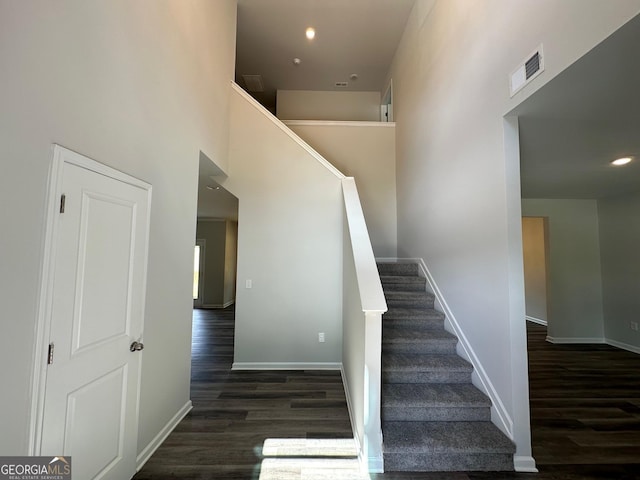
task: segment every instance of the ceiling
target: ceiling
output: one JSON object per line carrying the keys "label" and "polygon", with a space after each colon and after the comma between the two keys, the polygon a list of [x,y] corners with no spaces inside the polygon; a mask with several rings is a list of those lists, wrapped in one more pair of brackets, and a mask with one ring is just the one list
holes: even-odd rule
{"label": "ceiling", "polygon": [[[535,93],[514,111],[520,118],[521,172],[522,194],[523,198],[561,198],[594,199],[631,193],[640,190],[640,15],[624,26]],[[634,154],[637,159],[626,167],[611,167],[609,160]]]}
{"label": "ceiling", "polygon": [[[276,89],[332,91],[336,90],[369,91],[381,91],[386,88],[385,81],[394,55],[415,0],[238,0],[236,71],[236,81],[240,86],[246,87],[241,75],[262,75],[265,92],[251,94],[271,111],[275,110]],[[316,28],[316,38],[310,41],[305,36],[306,27]],[[348,82],[347,88],[335,88],[335,82]],[[300,65],[294,65],[293,58],[301,59]],[[354,73],[359,77],[354,81],[349,78]]]}
{"label": "ceiling", "polygon": [[197,218],[221,219],[238,220],[238,207],[239,203],[237,198],[221,186],[222,180],[227,176],[203,153],[200,151],[197,214]]}
{"label": "ceiling", "polygon": [[[561,198],[594,199],[640,191],[640,15],[632,20],[536,92],[512,112],[520,117],[521,171],[522,194],[523,198]],[[243,86],[241,74],[261,74],[266,88],[263,95],[253,95],[270,109],[275,109],[275,90],[281,89],[334,90],[335,81],[350,81],[347,90],[378,91],[383,90],[387,73],[414,0],[238,0],[238,19],[236,81]],[[207,191],[206,186],[215,183],[201,161],[198,217],[237,218],[237,199],[223,189]],[[615,168],[608,164],[611,159],[634,154],[637,159],[627,166]],[[312,25],[318,33],[312,43],[305,38],[304,30]],[[303,60],[298,67],[292,63],[294,56]],[[354,72],[359,79],[351,82],[348,76]]]}
{"label": "ceiling", "polygon": [[[258,74],[262,76],[265,92],[251,94],[274,113],[276,89],[336,90],[335,82],[347,81],[350,85],[339,90],[356,91],[382,91],[396,50],[415,0],[238,0],[236,71],[236,82],[244,88],[243,74]],[[238,220],[238,200],[215,181],[222,172],[217,171],[213,163],[201,153],[199,176],[198,201],[198,218],[225,218]],[[312,41],[306,40],[305,31],[310,25],[316,29],[316,38]],[[300,66],[293,65],[293,58],[301,58]],[[354,82],[349,77],[354,73],[359,76]]]}

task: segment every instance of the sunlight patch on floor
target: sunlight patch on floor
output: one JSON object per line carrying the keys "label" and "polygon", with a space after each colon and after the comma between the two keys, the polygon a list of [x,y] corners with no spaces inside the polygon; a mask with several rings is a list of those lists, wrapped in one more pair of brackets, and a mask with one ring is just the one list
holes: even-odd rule
{"label": "sunlight patch on floor", "polygon": [[354,439],[291,439],[266,439],[263,445],[262,454],[265,458],[261,463],[259,480],[369,480],[369,475],[361,470],[361,466],[357,458],[357,449]]}
{"label": "sunlight patch on floor", "polygon": [[268,457],[357,457],[357,451],[354,439],[317,439],[291,438],[271,439],[265,439],[262,450],[262,456]]}

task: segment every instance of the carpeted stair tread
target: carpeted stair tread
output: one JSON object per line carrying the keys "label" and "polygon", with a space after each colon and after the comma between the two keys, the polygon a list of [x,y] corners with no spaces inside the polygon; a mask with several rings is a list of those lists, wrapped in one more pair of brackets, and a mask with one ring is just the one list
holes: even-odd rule
{"label": "carpeted stair tread", "polygon": [[414,276],[398,276],[391,275],[387,276],[380,276],[383,289],[385,292],[392,291],[419,291],[424,292],[426,287],[426,280],[424,277]]}
{"label": "carpeted stair tread", "polygon": [[384,313],[383,317],[383,321],[399,319],[433,319],[444,320],[445,316],[443,313],[431,308],[426,308],[396,307],[390,306],[387,312]]}
{"label": "carpeted stair tread", "polygon": [[405,353],[391,353],[384,356],[382,364],[384,370],[403,370],[416,372],[428,370],[459,370],[467,372],[473,371],[473,366],[463,358],[456,355],[425,355]]}
{"label": "carpeted stair tread", "polygon": [[383,325],[383,342],[417,343],[424,341],[449,341],[456,344],[458,340],[456,336],[448,332],[444,328],[438,329],[429,329],[409,328],[402,326]]}
{"label": "carpeted stair tread", "polygon": [[380,279],[383,285],[386,284],[393,284],[397,283],[408,284],[419,284],[425,286],[426,284],[426,280],[424,277],[409,275],[380,275]]}
{"label": "carpeted stair tread", "polygon": [[417,408],[468,407],[491,408],[491,400],[472,384],[386,384],[383,388],[383,395],[382,408]]}
{"label": "carpeted stair tread", "polygon": [[377,265],[379,273],[382,276],[394,275],[395,276],[418,276],[419,274],[418,265],[415,263],[378,263]]}
{"label": "carpeted stair tread", "polygon": [[472,365],[456,354],[457,337],[445,330],[445,315],[434,309],[435,296],[426,291],[426,280],[419,275],[418,263],[382,263],[377,265],[389,310],[383,315],[382,336],[382,373],[381,414],[384,445],[384,471],[513,471],[514,444],[491,422],[491,400],[471,383]]}
{"label": "carpeted stair tread", "polygon": [[424,308],[412,308],[390,307],[388,311],[383,316],[383,329],[387,326],[397,326],[406,328],[423,329],[440,329],[444,328],[444,314],[434,309]]}
{"label": "carpeted stair tread", "polygon": [[382,383],[462,383],[471,381],[472,365],[455,354],[421,354],[385,352],[382,357]]}
{"label": "carpeted stair tread", "polygon": [[383,358],[383,371],[389,371],[393,370],[398,371],[416,372],[425,371],[457,371],[472,372],[473,368],[469,362],[454,354],[447,355],[437,354],[430,355],[418,354],[396,354],[388,353]]}
{"label": "carpeted stair tread", "polygon": [[441,453],[446,454],[515,453],[515,445],[494,425],[490,422],[383,422],[383,432],[385,453],[401,452],[405,454],[426,454]]}
{"label": "carpeted stair tread", "polygon": [[451,354],[455,353],[458,341],[457,337],[444,330],[444,328],[430,330],[426,329],[411,329],[400,327],[393,327],[383,326],[382,350],[386,353],[417,353],[426,354],[435,353],[442,354],[444,353]]}
{"label": "carpeted stair tread", "polygon": [[383,321],[383,329],[388,328],[404,328],[418,330],[439,330],[444,328],[444,322],[442,318],[435,317],[423,319],[418,318],[412,319],[409,318],[405,319],[390,319]]}
{"label": "carpeted stair tread", "polygon": [[393,308],[397,307],[408,308],[417,307],[428,308],[432,308],[434,304],[434,295],[426,291],[416,292],[394,291],[387,291],[385,294],[385,298],[389,306]]}

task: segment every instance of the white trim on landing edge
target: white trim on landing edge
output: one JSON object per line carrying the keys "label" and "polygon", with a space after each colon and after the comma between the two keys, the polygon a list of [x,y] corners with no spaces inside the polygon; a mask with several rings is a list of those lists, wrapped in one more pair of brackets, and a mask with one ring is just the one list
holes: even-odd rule
{"label": "white trim on landing edge", "polygon": [[232,365],[232,370],[341,370],[342,364],[338,362],[234,362]]}
{"label": "white trim on landing edge", "polygon": [[191,410],[193,408],[191,400],[189,400],[169,421],[152,440],[137,456],[136,461],[136,472],[140,471],[144,465],[180,422]]}
{"label": "white trim on landing edge", "polygon": [[495,424],[512,440],[514,439],[513,421],[491,381],[464,333],[448,305],[423,259],[419,258],[413,259],[385,258],[379,258],[377,262],[406,263],[416,263],[418,264],[422,274],[426,279],[430,290],[436,297],[436,301],[439,305],[454,333],[458,338],[463,355],[474,367],[474,377],[478,379],[480,385],[475,385],[488,396],[489,396],[492,402],[492,420],[494,420],[493,412],[499,424]]}
{"label": "white trim on landing edge", "polygon": [[547,321],[535,317],[529,316],[525,316],[526,321],[530,321],[530,322],[538,324],[543,326],[547,326]]}
{"label": "white trim on landing edge", "polygon": [[388,128],[396,126],[394,122],[366,121],[338,121],[316,120],[282,120],[283,123],[288,126],[329,126],[352,127],[372,127],[379,128],[377,127]]}

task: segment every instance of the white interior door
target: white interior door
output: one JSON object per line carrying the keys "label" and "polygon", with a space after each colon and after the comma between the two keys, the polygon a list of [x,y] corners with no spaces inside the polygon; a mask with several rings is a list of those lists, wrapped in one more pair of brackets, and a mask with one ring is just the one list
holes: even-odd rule
{"label": "white interior door", "polygon": [[53,361],[47,368],[40,454],[73,456],[73,477],[80,479],[129,479],[134,475],[137,445],[139,383],[142,351],[131,351],[132,342],[142,342],[149,212],[150,186],[134,179],[129,183],[125,175],[98,164],[99,168],[93,169],[78,164],[92,165],[92,161],[56,146],[62,156],[78,162],[63,161],[58,189],[64,212],[58,213],[53,258],[53,279],[49,339],[53,348]]}

